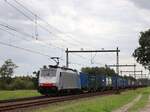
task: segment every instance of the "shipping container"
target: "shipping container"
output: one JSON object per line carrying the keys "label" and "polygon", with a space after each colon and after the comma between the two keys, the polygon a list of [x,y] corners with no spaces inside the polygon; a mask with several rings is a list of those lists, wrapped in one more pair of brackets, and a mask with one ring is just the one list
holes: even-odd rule
{"label": "shipping container", "polygon": [[97,75],[96,78],[96,86],[97,90],[98,90],[102,91],[106,89],[106,76],[101,74],[99,75]]}
{"label": "shipping container", "polygon": [[115,89],[117,88],[117,77],[118,79],[117,75],[113,75],[111,76],[112,80],[112,88]]}
{"label": "shipping container", "polygon": [[119,75],[118,77],[118,83],[117,81],[118,85],[118,88],[122,88],[123,86],[123,81],[121,77]]}
{"label": "shipping container", "polygon": [[96,75],[90,75],[92,74],[88,75],[88,89],[92,91],[96,91]]}
{"label": "shipping container", "polygon": [[128,86],[128,80],[126,79],[124,79],[124,88],[127,88]]}
{"label": "shipping container", "polygon": [[111,89],[112,87],[112,76],[106,76],[106,87],[107,89]]}
{"label": "shipping container", "polygon": [[81,87],[83,90],[87,90],[88,88],[88,82],[89,84],[88,79],[88,74],[80,72],[80,77]]}

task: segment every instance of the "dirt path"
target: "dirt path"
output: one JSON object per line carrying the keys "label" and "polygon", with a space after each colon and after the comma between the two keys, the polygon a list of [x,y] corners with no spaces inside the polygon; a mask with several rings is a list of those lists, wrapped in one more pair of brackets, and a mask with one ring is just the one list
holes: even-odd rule
{"label": "dirt path", "polygon": [[[142,96],[141,94],[137,96],[134,100],[129,103],[118,109],[113,111],[114,112],[128,112],[128,109],[134,105],[135,103],[139,101]],[[149,110],[148,112],[150,112]]]}
{"label": "dirt path", "polygon": [[140,112],[150,112],[150,97],[149,95],[149,99],[148,103],[145,108],[141,109]]}

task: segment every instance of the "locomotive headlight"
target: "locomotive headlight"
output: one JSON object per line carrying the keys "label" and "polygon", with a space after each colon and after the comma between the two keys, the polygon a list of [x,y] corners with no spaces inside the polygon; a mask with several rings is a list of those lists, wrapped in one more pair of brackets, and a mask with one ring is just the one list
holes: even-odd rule
{"label": "locomotive headlight", "polygon": [[43,86],[42,82],[41,84],[40,82],[39,86]]}
{"label": "locomotive headlight", "polygon": [[40,83],[39,86],[52,87],[56,85],[53,83]]}

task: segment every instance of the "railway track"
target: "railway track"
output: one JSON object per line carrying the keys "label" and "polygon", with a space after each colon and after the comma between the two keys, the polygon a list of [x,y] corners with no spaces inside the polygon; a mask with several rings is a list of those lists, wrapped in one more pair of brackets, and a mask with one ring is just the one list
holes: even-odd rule
{"label": "railway track", "polygon": [[46,96],[35,96],[33,97],[22,98],[12,99],[4,100],[0,100],[0,105],[3,103],[18,102],[21,101],[31,100],[35,99],[46,98]]}
{"label": "railway track", "polygon": [[36,106],[40,106],[53,103],[66,101],[71,100],[83,98],[94,96],[103,95],[107,95],[115,93],[114,91],[110,90],[111,91],[98,92],[94,93],[90,93],[75,95],[64,96],[54,97],[46,97],[42,96],[38,98],[38,97],[29,98],[17,100],[16,98],[16,100],[6,101],[0,102],[0,112],[12,112],[10,111],[16,112],[21,109],[25,109]]}

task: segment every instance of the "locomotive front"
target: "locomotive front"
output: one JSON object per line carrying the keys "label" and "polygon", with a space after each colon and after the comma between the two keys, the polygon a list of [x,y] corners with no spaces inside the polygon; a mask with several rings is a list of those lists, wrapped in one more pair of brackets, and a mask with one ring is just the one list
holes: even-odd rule
{"label": "locomotive front", "polygon": [[40,93],[45,95],[54,94],[57,92],[57,83],[56,85],[57,79],[57,68],[55,67],[51,67],[47,68],[46,66],[40,69],[39,80],[39,86],[38,90]]}

